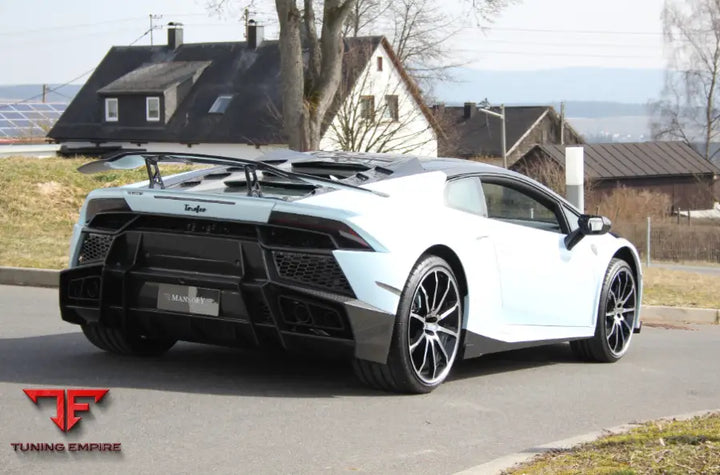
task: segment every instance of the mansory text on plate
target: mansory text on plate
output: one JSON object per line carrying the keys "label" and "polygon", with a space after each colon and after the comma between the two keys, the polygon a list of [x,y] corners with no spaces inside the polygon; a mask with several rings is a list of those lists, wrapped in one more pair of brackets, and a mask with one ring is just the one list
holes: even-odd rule
{"label": "mansory text on plate", "polygon": [[[298,153],[279,150],[256,161],[225,157],[179,153],[120,152],[80,168],[83,173],[146,166],[149,181],[123,187],[94,190],[88,195],[73,233],[69,268],[61,273],[60,302],[63,320],[80,325],[91,343],[113,353],[150,356],[164,353],[178,340],[312,352],[352,359],[358,378],[373,387],[400,392],[428,393],[446,379],[455,360],[510,349],[568,341],[579,358],[610,363],[623,357],[640,326],[641,272],[637,251],[630,242],[609,233],[610,222],[604,217],[584,215],[558,195],[529,178],[504,169],[463,160],[334,152]],[[158,166],[169,161],[207,166],[163,178]]]}

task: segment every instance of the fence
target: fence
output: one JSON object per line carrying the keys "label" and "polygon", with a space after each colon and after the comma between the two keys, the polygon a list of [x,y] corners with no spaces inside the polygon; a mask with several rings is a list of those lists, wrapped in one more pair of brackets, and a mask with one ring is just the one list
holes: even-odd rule
{"label": "fence", "polygon": [[[720,222],[708,220],[704,221],[691,221],[686,218],[675,220],[669,219],[656,219],[643,222],[619,222],[613,224],[613,231],[632,242],[641,254],[643,261],[647,261],[648,250],[651,260],[684,261],[702,261],[720,263]],[[648,248],[648,234],[650,238],[650,244]]]}

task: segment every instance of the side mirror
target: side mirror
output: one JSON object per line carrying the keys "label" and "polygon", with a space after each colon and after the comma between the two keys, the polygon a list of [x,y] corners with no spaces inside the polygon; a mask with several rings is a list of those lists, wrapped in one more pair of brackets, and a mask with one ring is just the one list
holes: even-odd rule
{"label": "side mirror", "polygon": [[600,235],[608,233],[611,228],[611,222],[607,217],[601,216],[585,215],[585,214],[578,217],[578,228],[566,236],[564,240],[567,249],[570,250],[574,247],[587,235]]}

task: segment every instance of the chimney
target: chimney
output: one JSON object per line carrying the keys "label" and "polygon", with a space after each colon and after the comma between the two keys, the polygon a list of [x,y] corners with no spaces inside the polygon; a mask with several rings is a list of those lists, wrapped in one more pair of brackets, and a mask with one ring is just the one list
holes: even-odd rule
{"label": "chimney", "polygon": [[264,27],[262,25],[258,25],[254,20],[249,20],[247,27],[247,38],[248,48],[252,49],[256,49],[260,46],[264,39],[263,35],[264,31]]}
{"label": "chimney", "polygon": [[168,40],[168,47],[171,49],[176,49],[183,44],[183,24],[178,22],[171,22],[167,24]]}
{"label": "chimney", "polygon": [[471,102],[468,102],[464,103],[464,118],[467,119],[473,117],[476,111],[476,104]]}

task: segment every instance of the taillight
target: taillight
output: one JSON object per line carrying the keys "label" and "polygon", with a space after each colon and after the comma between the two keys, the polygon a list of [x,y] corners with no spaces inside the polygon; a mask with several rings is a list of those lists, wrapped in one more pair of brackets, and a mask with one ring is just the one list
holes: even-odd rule
{"label": "taillight", "polygon": [[131,210],[126,201],[122,198],[96,198],[98,199],[93,199],[88,202],[86,210],[86,223],[91,221],[98,213],[105,212],[116,212],[131,211]]}
{"label": "taillight", "polygon": [[329,219],[296,214],[279,212],[272,212],[269,219],[268,224],[276,226],[312,231],[330,235],[341,249],[353,249],[372,250],[372,248],[358,233],[345,223]]}

